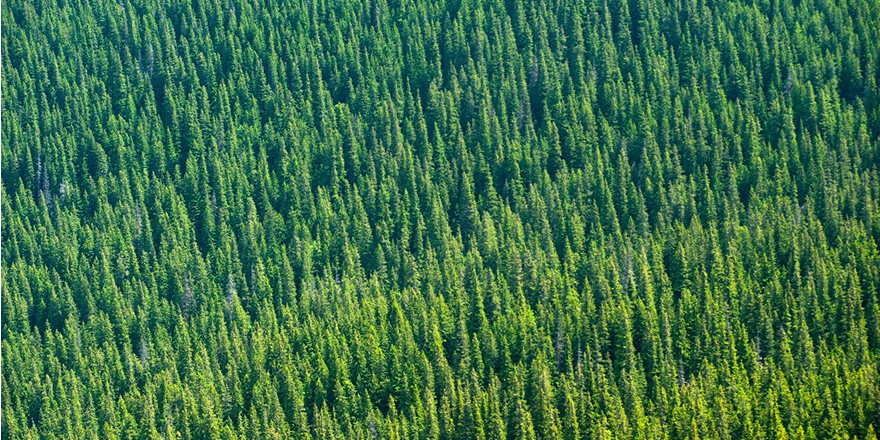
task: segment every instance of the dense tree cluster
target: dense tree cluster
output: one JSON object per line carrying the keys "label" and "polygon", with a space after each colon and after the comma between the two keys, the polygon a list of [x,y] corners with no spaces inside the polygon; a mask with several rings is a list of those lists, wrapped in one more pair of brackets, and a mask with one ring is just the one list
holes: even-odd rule
{"label": "dense tree cluster", "polygon": [[2,3],[2,438],[189,439],[662,439],[733,438],[876,439],[880,416],[880,2],[862,0],[7,0]]}

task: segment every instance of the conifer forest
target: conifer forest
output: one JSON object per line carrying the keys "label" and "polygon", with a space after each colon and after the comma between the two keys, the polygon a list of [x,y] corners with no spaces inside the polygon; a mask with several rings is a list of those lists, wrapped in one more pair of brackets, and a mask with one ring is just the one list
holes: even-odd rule
{"label": "conifer forest", "polygon": [[2,0],[2,439],[351,439],[355,440],[800,439],[876,440],[880,429],[880,3],[876,0]]}

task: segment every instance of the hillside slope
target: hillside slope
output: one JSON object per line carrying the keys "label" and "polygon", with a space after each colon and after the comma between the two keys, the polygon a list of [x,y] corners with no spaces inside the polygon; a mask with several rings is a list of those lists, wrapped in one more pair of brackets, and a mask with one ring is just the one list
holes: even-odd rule
{"label": "hillside slope", "polygon": [[880,2],[869,0],[7,0],[2,9],[2,438],[325,439],[660,439],[735,438],[876,439],[880,408]]}

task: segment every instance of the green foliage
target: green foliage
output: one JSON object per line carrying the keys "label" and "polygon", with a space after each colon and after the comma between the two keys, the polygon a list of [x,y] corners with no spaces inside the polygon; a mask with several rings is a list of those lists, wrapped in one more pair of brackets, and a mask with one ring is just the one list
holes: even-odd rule
{"label": "green foliage", "polygon": [[226,0],[9,0],[2,3],[2,438],[359,439],[876,438],[880,409],[880,5],[874,0],[823,1],[519,0]]}

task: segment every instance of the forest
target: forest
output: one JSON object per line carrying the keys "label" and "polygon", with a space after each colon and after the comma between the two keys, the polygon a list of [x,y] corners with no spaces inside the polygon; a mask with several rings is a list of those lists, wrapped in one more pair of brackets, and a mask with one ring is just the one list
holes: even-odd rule
{"label": "forest", "polygon": [[398,440],[756,439],[877,439],[880,422],[880,2],[873,0],[2,0],[2,331],[2,439],[392,439]]}

